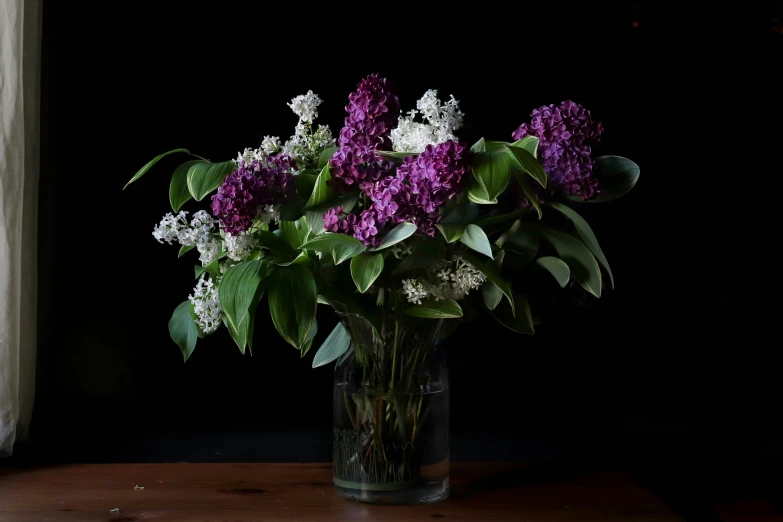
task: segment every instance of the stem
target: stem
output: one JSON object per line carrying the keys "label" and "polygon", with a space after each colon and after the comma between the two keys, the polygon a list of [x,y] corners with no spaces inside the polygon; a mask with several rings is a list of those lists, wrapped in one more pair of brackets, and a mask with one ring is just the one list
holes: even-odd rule
{"label": "stem", "polygon": [[520,219],[516,219],[510,228],[499,237],[495,244],[500,248],[502,247],[508,237],[508,236],[516,234],[520,227],[522,223]]}
{"label": "stem", "polygon": [[398,342],[399,324],[399,320],[395,320],[395,326],[394,341],[392,357],[392,370],[391,375],[390,390],[393,391],[394,389],[397,365],[397,352]]}

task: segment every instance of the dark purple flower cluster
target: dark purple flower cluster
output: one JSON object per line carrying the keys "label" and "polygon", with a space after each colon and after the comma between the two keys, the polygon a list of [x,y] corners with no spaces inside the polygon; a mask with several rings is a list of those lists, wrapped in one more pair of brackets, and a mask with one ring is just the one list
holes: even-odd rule
{"label": "dark purple flower cluster", "polygon": [[348,113],[338,139],[339,149],[330,160],[330,169],[333,182],[336,188],[345,190],[356,183],[361,187],[376,181],[392,168],[392,164],[380,158],[374,151],[390,146],[389,134],[396,123],[399,115],[400,101],[385,78],[379,78],[379,74],[372,74],[360,82],[356,90],[349,95],[349,104],[345,107]]}
{"label": "dark purple flower cluster", "polygon": [[268,205],[281,204],[294,189],[294,180],[292,172],[297,169],[296,162],[286,154],[260,159],[249,163],[241,162],[238,169],[229,175],[212,198],[211,208],[214,216],[220,220],[221,228],[225,231],[235,235],[247,230],[250,226],[253,218]]}
{"label": "dark purple flower cluster", "polygon": [[[591,156],[591,144],[598,142],[603,131],[602,123],[593,121],[589,110],[572,101],[567,100],[557,105],[542,106],[531,113],[531,122],[522,124],[512,135],[515,140],[531,135],[539,138],[538,156],[548,176],[548,192],[562,191],[571,195],[580,195],[584,201],[590,199],[599,193],[598,181],[593,174],[593,162]],[[523,201],[523,207],[530,202]]]}
{"label": "dark purple flower cluster", "polygon": [[365,191],[373,203],[358,216],[350,215],[341,220],[342,208],[332,209],[324,215],[326,230],[352,234],[370,247],[379,243],[378,232],[388,223],[410,222],[416,224],[419,233],[435,236],[435,226],[441,217],[438,211],[447,201],[456,195],[469,168],[465,145],[453,141],[449,141],[435,146],[429,145],[418,157],[408,156],[398,168],[396,175],[385,177],[368,186]]}

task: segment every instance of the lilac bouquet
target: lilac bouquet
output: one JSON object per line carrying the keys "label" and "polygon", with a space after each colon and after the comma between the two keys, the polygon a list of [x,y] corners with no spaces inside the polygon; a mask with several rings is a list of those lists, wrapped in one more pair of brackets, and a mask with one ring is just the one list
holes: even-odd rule
{"label": "lilac bouquet", "polygon": [[[328,126],[314,124],[322,100],[311,91],[293,99],[289,105],[299,119],[292,137],[285,141],[267,135],[257,148],[247,148],[234,160],[214,163],[196,156],[173,171],[170,188],[171,212],[152,231],[157,241],[180,245],[179,255],[196,250],[195,289],[173,312],[169,332],[187,360],[199,340],[224,326],[242,353],[253,348],[253,323],[264,295],[277,332],[303,356],[311,350],[316,331],[317,304],[333,306],[341,319],[314,355],[314,368],[335,361],[352,367],[340,377],[351,386],[341,406],[348,432],[361,434],[358,449],[348,449],[339,472],[336,456],[335,473],[349,488],[362,481],[409,483],[420,476],[410,455],[393,457],[390,449],[416,443],[418,413],[425,401],[403,403],[396,393],[414,393],[434,385],[434,373],[424,370],[434,349],[470,312],[480,311],[511,330],[525,334],[535,333],[530,300],[519,274],[545,278],[561,288],[577,285],[596,298],[602,294],[604,274],[613,283],[610,267],[590,227],[574,208],[578,205],[615,199],[632,189],[640,173],[637,165],[621,156],[592,156],[592,146],[600,140],[604,128],[586,109],[571,100],[535,109],[516,130],[501,131],[512,141],[481,140],[469,146],[457,136],[465,118],[453,96],[443,102],[435,90],[430,90],[406,113],[390,82],[374,74],[362,80],[348,98],[344,124],[335,139]],[[154,158],[130,180],[135,182],[165,155],[190,152],[178,148]],[[189,201],[206,202],[207,206],[191,214],[180,208]],[[361,453],[361,464],[356,470],[347,465]],[[378,452],[363,453],[369,441]]]}

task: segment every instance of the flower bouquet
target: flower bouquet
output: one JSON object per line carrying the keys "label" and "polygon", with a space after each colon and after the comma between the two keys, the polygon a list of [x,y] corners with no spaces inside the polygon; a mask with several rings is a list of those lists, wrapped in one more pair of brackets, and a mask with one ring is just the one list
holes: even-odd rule
{"label": "flower bouquet", "polygon": [[[482,315],[518,333],[533,334],[535,323],[526,281],[545,278],[556,288],[578,287],[596,298],[602,294],[604,273],[613,284],[611,270],[592,230],[573,206],[614,199],[631,190],[639,176],[639,166],[620,156],[593,157],[590,150],[604,131],[587,110],[572,101],[540,107],[504,141],[481,140],[469,146],[456,137],[464,118],[454,97],[442,102],[434,90],[427,91],[412,110],[402,114],[400,101],[388,81],[374,74],[362,80],[349,98],[344,125],[335,140],[328,126],[314,126],[321,99],[311,91],[293,99],[289,105],[299,119],[293,136],[283,143],[278,137],[266,136],[258,148],[247,148],[234,160],[214,163],[180,148],[160,155],[141,168],[128,183],[136,181],[166,155],[179,153],[193,156],[174,170],[169,192],[172,209],[152,231],[159,243],[180,244],[179,257],[195,249],[201,262],[195,267],[196,286],[169,319],[169,332],[187,361],[199,340],[224,326],[243,354],[253,348],[254,319],[264,296],[275,328],[303,357],[311,350],[316,332],[316,305],[331,305],[340,320],[314,354],[313,368],[336,361],[334,390],[334,480],[336,491],[348,498],[399,503],[436,501],[448,495],[448,377],[439,345],[464,320]],[[189,213],[180,209],[192,199],[199,203],[212,194],[209,209]]]}

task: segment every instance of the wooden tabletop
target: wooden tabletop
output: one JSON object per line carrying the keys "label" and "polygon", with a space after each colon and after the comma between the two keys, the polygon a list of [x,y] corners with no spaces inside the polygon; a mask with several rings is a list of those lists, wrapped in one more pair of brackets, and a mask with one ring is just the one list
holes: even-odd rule
{"label": "wooden tabletop", "polygon": [[617,472],[554,474],[535,471],[521,464],[459,463],[452,465],[452,496],[447,501],[428,505],[406,506],[381,506],[358,503],[338,498],[331,489],[331,464],[182,464],[104,464],[59,466],[36,468],[0,469],[0,522],[80,521],[130,522],[147,520],[189,522],[194,521],[224,522],[233,521],[340,521],[371,520],[377,522],[397,520],[498,521],[558,522],[562,521],[641,522],[682,521],[647,490],[639,486],[627,475]]}

